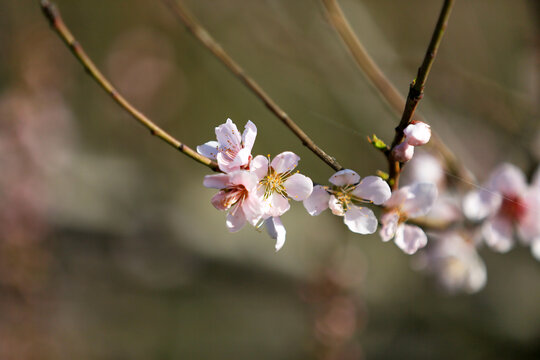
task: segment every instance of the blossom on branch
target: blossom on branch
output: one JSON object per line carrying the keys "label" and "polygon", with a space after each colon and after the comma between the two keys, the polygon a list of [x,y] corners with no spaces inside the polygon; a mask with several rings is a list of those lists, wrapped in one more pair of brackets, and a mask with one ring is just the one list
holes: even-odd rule
{"label": "blossom on branch", "polygon": [[473,221],[483,221],[482,228],[482,235],[487,245],[496,251],[503,253],[508,251],[514,246],[514,228],[519,237],[524,243],[533,245],[540,236],[540,187],[527,185],[525,176],[521,170],[513,165],[505,163],[496,168],[483,188],[469,192],[466,196],[463,203],[463,209],[467,218]]}
{"label": "blossom on branch", "polygon": [[254,226],[260,221],[263,215],[262,199],[257,194],[258,179],[256,175],[248,171],[239,170],[228,174],[218,174],[205,176],[203,183],[205,187],[219,189],[220,191],[210,200],[216,209],[228,211],[226,225],[230,232],[235,232],[240,230],[247,222]]}
{"label": "blossom on branch", "polygon": [[304,201],[304,206],[310,215],[314,216],[318,215],[327,208],[330,208],[333,214],[344,217],[344,222],[352,232],[363,234],[370,234],[375,232],[377,228],[378,222],[372,210],[362,205],[371,203],[379,205],[385,202],[391,195],[391,191],[387,183],[378,176],[369,176],[360,181],[360,177],[356,172],[346,169],[337,172],[328,180],[334,186],[326,186],[316,185],[313,189],[311,196]]}
{"label": "blossom on branch", "polygon": [[225,123],[215,128],[217,141],[210,141],[197,147],[197,152],[202,155],[217,161],[220,170],[226,173],[241,169],[248,169],[252,157],[251,153],[257,134],[257,129],[254,123],[250,121],[246,123],[244,132],[241,135],[235,125],[229,117]]}
{"label": "blossom on branch", "polygon": [[286,151],[278,155],[270,162],[269,157],[265,157],[260,155],[256,156],[251,163],[250,170],[257,176],[259,183],[257,190],[257,194],[262,200],[264,224],[270,236],[276,240],[276,251],[282,247],[285,241],[286,231],[279,217],[289,210],[290,206],[289,199],[299,201],[303,201],[311,195],[313,188],[313,183],[310,178],[294,171],[298,164],[300,157],[292,152]]}
{"label": "blossom on branch", "polygon": [[380,231],[380,235],[383,241],[388,241],[394,238],[394,243],[407,254],[413,254],[419,249],[423,247],[427,244],[427,236],[421,228],[415,225],[405,224],[406,220],[423,216],[427,214],[435,202],[438,193],[435,185],[431,183],[416,183],[410,186],[405,186],[398,190],[393,192],[391,198],[383,204],[386,209],[385,213],[381,218],[382,228]]}
{"label": "blossom on branch", "polygon": [[409,145],[416,146],[426,145],[429,141],[431,136],[431,130],[430,125],[420,121],[414,121],[404,129],[404,133],[406,137],[406,141]]}

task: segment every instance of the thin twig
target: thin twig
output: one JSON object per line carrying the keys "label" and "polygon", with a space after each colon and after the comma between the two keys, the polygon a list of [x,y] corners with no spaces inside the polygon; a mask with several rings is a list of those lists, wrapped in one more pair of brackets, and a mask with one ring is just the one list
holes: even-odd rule
{"label": "thin twig", "polygon": [[308,136],[277,104],[262,88],[262,87],[246,74],[242,67],[220,46],[194,16],[191,15],[182,3],[176,0],[163,0],[177,17],[185,26],[190,33],[220,61],[253,93],[257,96],[276,117],[300,139],[302,143],[322,160],[336,171],[342,170],[343,168],[336,159],[329,155],[313,142]]}
{"label": "thin twig", "polygon": [[[405,110],[406,101],[389,79],[385,75],[368,53],[365,48],[352,29],[337,1],[338,0],[322,0],[325,9],[330,22],[337,32],[356,61],[363,73],[370,82],[378,91],[384,100],[388,103],[395,113],[401,116]],[[474,183],[474,178],[470,172],[458,160],[452,152],[434,132],[430,143],[440,154],[444,160],[450,172],[465,180],[466,184]],[[411,120],[426,121],[419,113],[411,113]],[[395,172],[398,168],[399,164],[392,163]]]}
{"label": "thin twig", "polygon": [[73,54],[83,66],[87,72],[114,100],[117,104],[125,110],[136,120],[148,129],[152,135],[156,136],[191,158],[215,171],[219,171],[217,163],[206,157],[198,153],[169,134],[157,125],[132,105],[117,91],[106,77],[101,73],[65,24],[62,19],[59,10],[48,0],[40,0],[42,11],[52,27],[69,48]]}

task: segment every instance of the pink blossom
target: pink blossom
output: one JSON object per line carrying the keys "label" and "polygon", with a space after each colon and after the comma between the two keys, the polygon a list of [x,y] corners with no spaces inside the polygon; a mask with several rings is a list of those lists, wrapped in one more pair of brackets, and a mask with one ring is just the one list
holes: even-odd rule
{"label": "pink blossom", "polygon": [[513,165],[505,163],[496,168],[483,188],[468,193],[464,199],[463,208],[465,214],[471,221],[484,221],[482,225],[482,234],[486,244],[496,251],[505,253],[514,246],[514,228],[520,239],[526,244],[530,244],[535,238],[540,237],[540,189],[533,185],[529,187],[526,182],[525,176],[522,171]]}
{"label": "pink blossom", "polygon": [[269,158],[260,155],[255,157],[251,164],[251,169],[252,173],[256,174],[259,181],[257,193],[262,200],[263,206],[263,218],[265,218],[265,225],[271,237],[277,240],[276,246],[276,250],[280,249],[285,241],[286,231],[279,217],[289,210],[290,206],[289,199],[297,201],[302,201],[306,199],[311,195],[313,188],[313,183],[311,179],[294,171],[301,157],[289,151],[278,154],[270,163]]}
{"label": "pink blossom", "polygon": [[411,145],[405,141],[403,141],[403,142],[396,146],[392,149],[392,154],[394,159],[402,163],[403,163],[407,162],[413,158],[414,152],[414,146]]}
{"label": "pink blossom", "polygon": [[432,244],[427,248],[425,252],[420,253],[420,258],[417,264],[424,270],[435,275],[442,287],[451,293],[463,292],[471,294],[479,291],[485,286],[487,279],[487,272],[485,264],[476,249],[475,244],[470,241],[465,240],[461,234],[454,231],[444,233],[439,235],[434,238]]}
{"label": "pink blossom", "polygon": [[228,211],[226,225],[230,232],[235,232],[241,229],[247,222],[254,226],[260,221],[263,215],[262,209],[263,209],[262,201],[256,193],[258,183],[258,179],[256,175],[248,171],[239,170],[226,174],[206,175],[203,183],[205,187],[220,189],[220,191],[210,200],[216,209]]}
{"label": "pink blossom", "polygon": [[415,121],[409,125],[405,128],[404,133],[406,137],[406,142],[410,145],[415,146],[419,146],[424,145],[429,142],[431,135],[431,130],[429,125],[423,122],[419,121]]}
{"label": "pink blossom", "polygon": [[227,119],[226,123],[218,126],[215,130],[217,141],[210,141],[197,147],[197,152],[213,160],[216,160],[221,171],[227,173],[242,169],[247,169],[252,158],[251,152],[257,133],[257,128],[250,120],[246,123],[244,131],[241,136],[236,126],[231,119]]}
{"label": "pink blossom", "polygon": [[417,226],[403,223],[408,219],[423,216],[427,214],[435,202],[437,197],[437,189],[435,185],[430,183],[416,183],[412,185],[403,187],[393,193],[389,200],[384,203],[387,212],[381,217],[382,227],[380,231],[380,235],[383,241],[388,241],[394,238],[395,244],[407,254],[413,254],[419,249],[427,245],[427,237],[423,230]]}
{"label": "pink blossom", "polygon": [[361,205],[368,203],[381,204],[387,200],[391,195],[391,191],[387,183],[379,177],[375,176],[369,176],[360,181],[360,176],[352,170],[347,169],[339,171],[332,176],[328,181],[334,186],[324,186],[318,185],[314,187],[311,196],[304,201],[304,206],[310,215],[314,216],[318,215],[327,208],[330,208],[333,214],[344,217],[344,222],[352,232],[363,234],[370,234],[376,231],[378,222],[372,210]]}

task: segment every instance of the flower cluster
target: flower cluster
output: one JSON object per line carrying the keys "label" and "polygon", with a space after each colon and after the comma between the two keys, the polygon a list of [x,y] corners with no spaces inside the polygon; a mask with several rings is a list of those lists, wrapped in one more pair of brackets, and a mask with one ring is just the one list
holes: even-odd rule
{"label": "flower cluster", "polygon": [[229,231],[235,232],[241,229],[247,223],[257,227],[264,223],[270,236],[276,240],[276,250],[280,249],[285,241],[286,232],[280,218],[290,207],[289,200],[303,201],[311,194],[313,187],[311,179],[294,171],[301,157],[291,152],[284,152],[278,155],[271,161],[269,157],[260,156],[252,157],[251,153],[257,133],[257,127],[250,121],[246,122],[245,131],[241,134],[231,119],[227,119],[226,123],[215,128],[217,141],[211,141],[197,147],[197,152],[218,162],[219,169],[224,173],[205,176],[203,184],[207,187],[220,190],[212,199],[212,204],[219,210],[228,211],[226,224]]}

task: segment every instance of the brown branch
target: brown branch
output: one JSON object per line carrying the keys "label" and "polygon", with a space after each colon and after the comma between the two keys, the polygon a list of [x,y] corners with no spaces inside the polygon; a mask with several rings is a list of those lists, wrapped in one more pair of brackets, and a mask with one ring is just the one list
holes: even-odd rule
{"label": "brown branch", "polygon": [[[396,114],[402,115],[406,106],[406,100],[373,60],[352,29],[337,1],[338,0],[322,0],[327,15],[330,22],[340,36],[353,57],[368,80],[378,91],[381,96],[390,106]],[[434,132],[429,145],[436,149],[444,160],[450,172],[456,175],[464,180],[466,184],[474,183],[474,178],[469,171],[461,164],[453,153]],[[426,122],[420,114],[412,112],[409,120],[416,120]],[[390,166],[395,171],[400,171],[401,167],[399,163],[392,162]],[[449,10],[446,14],[446,20]],[[428,55],[431,53],[428,49]],[[416,80],[420,79],[419,75]]]}
{"label": "brown branch", "polygon": [[258,97],[275,116],[301,140],[302,144],[309,149],[328,165],[337,171],[344,169],[336,159],[329,155],[313,142],[308,136],[277,104],[262,88],[262,87],[246,74],[242,67],[220,46],[194,16],[191,15],[182,3],[176,0],[163,0],[180,21],[184,24],[188,31],[238,78],[254,95]]}
{"label": "brown branch", "polygon": [[157,125],[132,105],[117,91],[106,77],[101,73],[65,24],[62,19],[59,10],[48,0],[40,0],[41,7],[44,14],[51,26],[68,47],[87,72],[113,99],[117,104],[125,110],[137,121],[148,129],[149,129],[151,134],[159,138],[191,158],[215,171],[219,171],[217,163],[195,151],[169,134]]}

